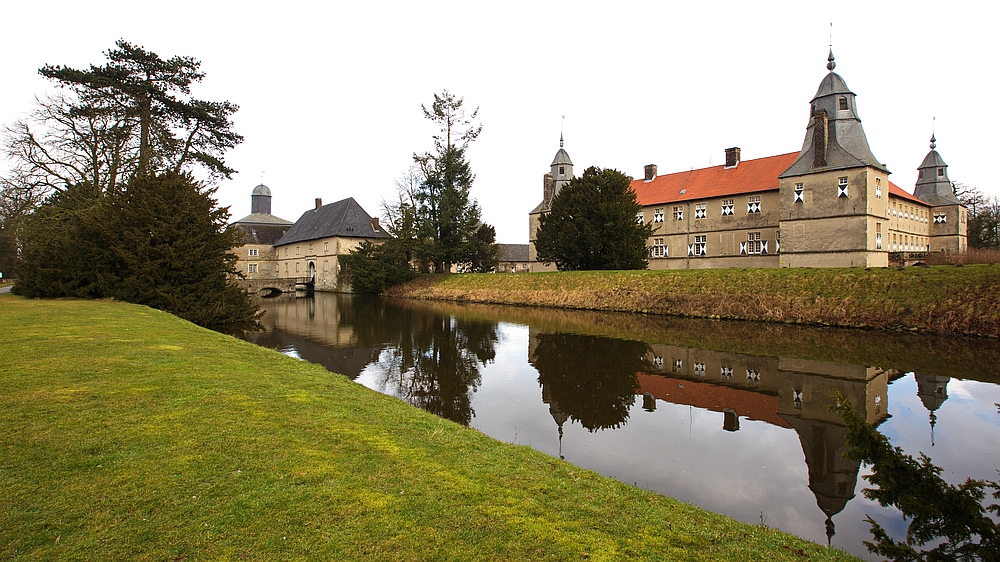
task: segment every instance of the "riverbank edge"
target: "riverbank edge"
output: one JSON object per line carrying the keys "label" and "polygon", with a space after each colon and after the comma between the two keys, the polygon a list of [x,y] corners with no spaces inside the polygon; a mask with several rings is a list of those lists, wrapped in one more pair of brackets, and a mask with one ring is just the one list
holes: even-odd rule
{"label": "riverbank edge", "polygon": [[648,314],[901,331],[1000,338],[1000,264],[982,265],[865,269],[731,269],[660,271],[593,271],[514,274],[453,274],[425,275],[385,291],[386,296],[406,298]]}
{"label": "riverbank edge", "polygon": [[282,558],[315,557],[343,559],[555,559],[796,560],[857,560],[845,553],[765,527],[746,524],[593,473],[526,447],[502,442],[366,388],[317,366],[202,328],[156,310],[112,301],[30,300],[4,294],[0,299],[0,325],[5,326],[5,345],[0,348],[0,424],[9,430],[0,435],[7,500],[0,514],[0,556],[7,558]]}

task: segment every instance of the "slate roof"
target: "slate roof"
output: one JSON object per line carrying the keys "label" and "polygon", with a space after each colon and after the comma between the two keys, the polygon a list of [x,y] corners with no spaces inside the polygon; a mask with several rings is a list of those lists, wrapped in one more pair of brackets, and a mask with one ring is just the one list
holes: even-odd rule
{"label": "slate roof", "polygon": [[268,213],[252,213],[231,224],[234,225],[243,224],[266,225],[281,225],[292,226],[292,222],[270,214]]}
{"label": "slate roof", "polygon": [[252,244],[263,245],[272,245],[282,237],[290,227],[291,223],[285,224],[255,224],[237,223],[231,226],[237,228],[243,232],[243,236],[241,240],[242,245]]}
{"label": "slate roof", "polygon": [[742,161],[735,167],[728,169],[723,165],[658,176],[649,182],[639,179],[631,181],[631,189],[636,193],[638,203],[643,206],[695,200],[700,200],[724,196],[775,190],[779,188],[778,175],[789,167],[800,154],[796,152],[762,158]]}
{"label": "slate roof", "polygon": [[352,197],[343,200],[306,211],[294,224],[282,238],[275,242],[275,246],[336,236],[343,237],[368,238],[390,238],[389,234],[382,229],[375,230],[371,217]]}
{"label": "slate roof", "polygon": [[498,244],[498,259],[502,262],[525,262],[529,261],[529,244]]}

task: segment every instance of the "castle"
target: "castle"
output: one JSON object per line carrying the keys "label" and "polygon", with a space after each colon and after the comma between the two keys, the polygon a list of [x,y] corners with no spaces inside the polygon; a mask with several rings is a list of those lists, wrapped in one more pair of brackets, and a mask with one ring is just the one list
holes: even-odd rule
{"label": "castle", "polygon": [[[873,156],[859,118],[854,94],[835,70],[832,49],[827,64],[828,71],[811,102],[810,119],[800,152],[741,161],[739,148],[727,148],[723,165],[657,176],[657,165],[646,165],[644,177],[630,184],[642,209],[635,220],[655,226],[647,243],[650,269],[745,267],[875,267],[911,263],[933,252],[964,252],[967,248],[967,210],[955,195],[944,160],[936,150],[936,139],[931,136],[930,150],[919,167],[919,177],[912,195],[889,181],[889,170]],[[540,216],[550,210],[554,196],[573,179],[573,165],[560,135],[560,147],[543,182],[543,200],[529,214],[529,258],[532,271],[555,270],[554,265],[538,262],[535,242]]]}

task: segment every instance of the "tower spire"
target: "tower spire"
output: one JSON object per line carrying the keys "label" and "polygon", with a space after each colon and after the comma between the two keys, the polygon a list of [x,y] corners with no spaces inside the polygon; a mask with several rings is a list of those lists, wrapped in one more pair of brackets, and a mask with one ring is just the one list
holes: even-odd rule
{"label": "tower spire", "polygon": [[936,117],[932,117],[932,136],[930,140],[930,147],[932,150],[936,149],[936,137],[935,133]]}
{"label": "tower spire", "polygon": [[833,71],[836,67],[835,59],[832,50],[832,29],[834,23],[830,22],[830,30],[829,51],[827,67],[828,71]]}

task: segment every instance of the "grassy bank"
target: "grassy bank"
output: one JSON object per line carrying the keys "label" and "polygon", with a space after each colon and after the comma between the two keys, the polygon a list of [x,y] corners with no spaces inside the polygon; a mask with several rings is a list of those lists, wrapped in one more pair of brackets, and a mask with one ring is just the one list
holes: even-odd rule
{"label": "grassy bank", "polygon": [[0,295],[0,320],[4,341],[0,348],[0,451],[4,498],[0,505],[0,558],[82,559],[309,559],[460,560],[579,560],[803,560],[848,560],[849,556],[763,527],[746,525],[591,473],[525,447],[504,444],[381,395],[318,367],[206,330],[152,309],[112,302],[74,301],[32,301]]}
{"label": "grassy bank", "polygon": [[863,269],[733,269],[662,271],[606,271],[425,276],[387,291],[390,296],[515,305],[540,306],[671,315],[920,331],[942,334],[964,334],[1000,338],[1000,265],[982,265]]}

